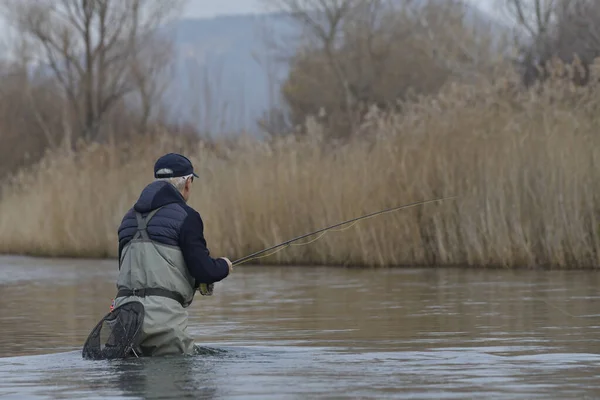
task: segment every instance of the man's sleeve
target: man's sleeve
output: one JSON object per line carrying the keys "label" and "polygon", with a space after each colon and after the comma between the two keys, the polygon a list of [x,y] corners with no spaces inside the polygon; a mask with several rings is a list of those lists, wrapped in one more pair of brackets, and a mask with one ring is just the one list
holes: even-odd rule
{"label": "man's sleeve", "polygon": [[133,209],[130,209],[123,217],[120,225],[117,231],[118,241],[118,264],[120,270],[120,262],[123,250],[125,246],[133,237],[137,229],[137,221],[134,215]]}
{"label": "man's sleeve", "polygon": [[204,226],[201,218],[198,212],[188,209],[188,214],[181,228],[180,235],[180,247],[189,272],[195,278],[197,287],[200,283],[209,284],[220,281],[228,276],[229,272],[229,268],[227,262],[221,259],[214,259],[210,255],[203,232]]}

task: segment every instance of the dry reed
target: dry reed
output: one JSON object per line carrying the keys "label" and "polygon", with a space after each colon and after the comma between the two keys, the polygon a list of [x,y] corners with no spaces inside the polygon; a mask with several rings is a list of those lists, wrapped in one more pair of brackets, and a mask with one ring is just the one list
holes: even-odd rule
{"label": "dry reed", "polygon": [[306,136],[282,137],[265,143],[243,137],[233,144],[209,149],[202,145],[182,149],[175,139],[148,140],[131,149],[93,146],[74,154],[52,154],[35,168],[24,171],[7,189],[0,203],[0,252],[56,256],[114,257],[117,251],[116,230],[122,216],[151,178],[154,159],[166,151],[181,150],[192,158],[201,177],[196,181],[191,203],[203,216],[207,241],[214,256],[240,257],[281,241],[345,219],[392,206],[444,196],[459,196],[457,200],[405,210],[366,221],[342,232],[332,232],[310,245],[286,249],[258,263],[333,264],[372,266],[427,265],[594,267],[599,266],[598,196],[600,172],[596,168],[600,153],[598,84],[579,89],[559,80],[547,83],[542,90],[518,91],[511,89],[509,78],[473,86],[449,85],[438,95],[404,105],[402,114],[372,113],[358,136],[336,146],[324,141],[320,126],[312,123]]}

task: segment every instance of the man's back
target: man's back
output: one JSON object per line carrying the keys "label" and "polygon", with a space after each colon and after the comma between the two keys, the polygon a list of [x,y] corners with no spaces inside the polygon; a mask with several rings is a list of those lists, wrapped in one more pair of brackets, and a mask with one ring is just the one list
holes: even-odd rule
{"label": "man's back", "polygon": [[180,233],[183,224],[188,215],[187,206],[181,196],[172,185],[163,181],[158,181],[150,184],[142,191],[139,198],[132,208],[125,214],[118,229],[119,249],[119,255],[121,255],[124,246],[132,240],[137,231],[137,222],[136,213],[140,213],[145,217],[151,212],[160,208],[149,222],[147,230],[148,234],[152,240],[165,245],[174,246],[178,246]]}
{"label": "man's back", "polygon": [[150,184],[142,192],[137,202],[125,215],[118,230],[119,246],[119,260],[121,260],[124,248],[128,245],[135,235],[138,227],[136,213],[141,213],[144,217],[154,210],[160,208],[148,223],[147,231],[149,238],[156,243],[180,248],[190,274],[196,279],[196,288],[199,283],[212,283],[220,281],[228,276],[229,270],[227,263],[224,259],[213,259],[210,255],[204,236],[204,226],[200,214],[187,205],[182,197],[173,186],[166,182],[158,181]]}
{"label": "man's back", "polygon": [[221,280],[228,276],[229,267],[225,259],[213,259],[208,251],[203,234],[203,224],[199,214],[186,204],[185,200],[172,184],[162,181],[156,181],[146,187],[133,207],[126,213],[118,230],[119,242],[119,276],[117,282],[118,294],[115,303],[117,307],[129,301],[134,300],[143,302],[146,316],[143,326],[141,349],[144,354],[153,355],[188,353],[193,352],[193,341],[186,331],[188,317],[185,308],[189,306],[193,300],[196,288],[202,283],[210,284]]}

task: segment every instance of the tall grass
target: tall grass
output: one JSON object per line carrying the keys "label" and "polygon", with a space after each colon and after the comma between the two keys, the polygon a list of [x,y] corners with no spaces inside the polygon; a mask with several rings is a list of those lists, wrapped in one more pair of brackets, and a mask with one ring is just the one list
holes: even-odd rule
{"label": "tall grass", "polygon": [[438,95],[404,104],[402,114],[371,113],[358,136],[334,145],[324,139],[326,134],[316,122],[309,125],[306,136],[280,137],[265,143],[246,138],[227,144],[183,146],[170,137],[141,141],[135,147],[93,146],[73,154],[51,154],[39,165],[23,172],[9,185],[0,203],[0,252],[74,256],[115,256],[117,251],[116,230],[121,218],[151,178],[154,159],[166,151],[181,151],[191,157],[201,178],[195,182],[191,203],[203,216],[207,241],[212,254],[234,259],[292,237],[350,218],[388,207],[444,196],[460,196],[454,200],[412,208],[365,221],[345,231],[328,233],[322,239],[305,246],[293,246],[256,263],[335,264],[374,266],[411,265],[439,265],[591,267],[599,266],[598,208],[600,204],[600,172],[597,168],[600,155],[600,100],[597,83],[581,89],[559,80],[551,80],[542,87],[529,91],[513,90],[510,77],[474,86],[450,85]]}

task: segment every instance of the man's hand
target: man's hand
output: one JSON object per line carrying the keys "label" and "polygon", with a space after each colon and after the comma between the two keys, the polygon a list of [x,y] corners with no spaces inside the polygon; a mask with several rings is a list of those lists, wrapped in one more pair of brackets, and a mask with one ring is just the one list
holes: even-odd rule
{"label": "man's hand", "polygon": [[231,261],[228,258],[224,257],[220,257],[223,259],[227,262],[229,269],[229,274],[231,274],[233,270],[233,265]]}

